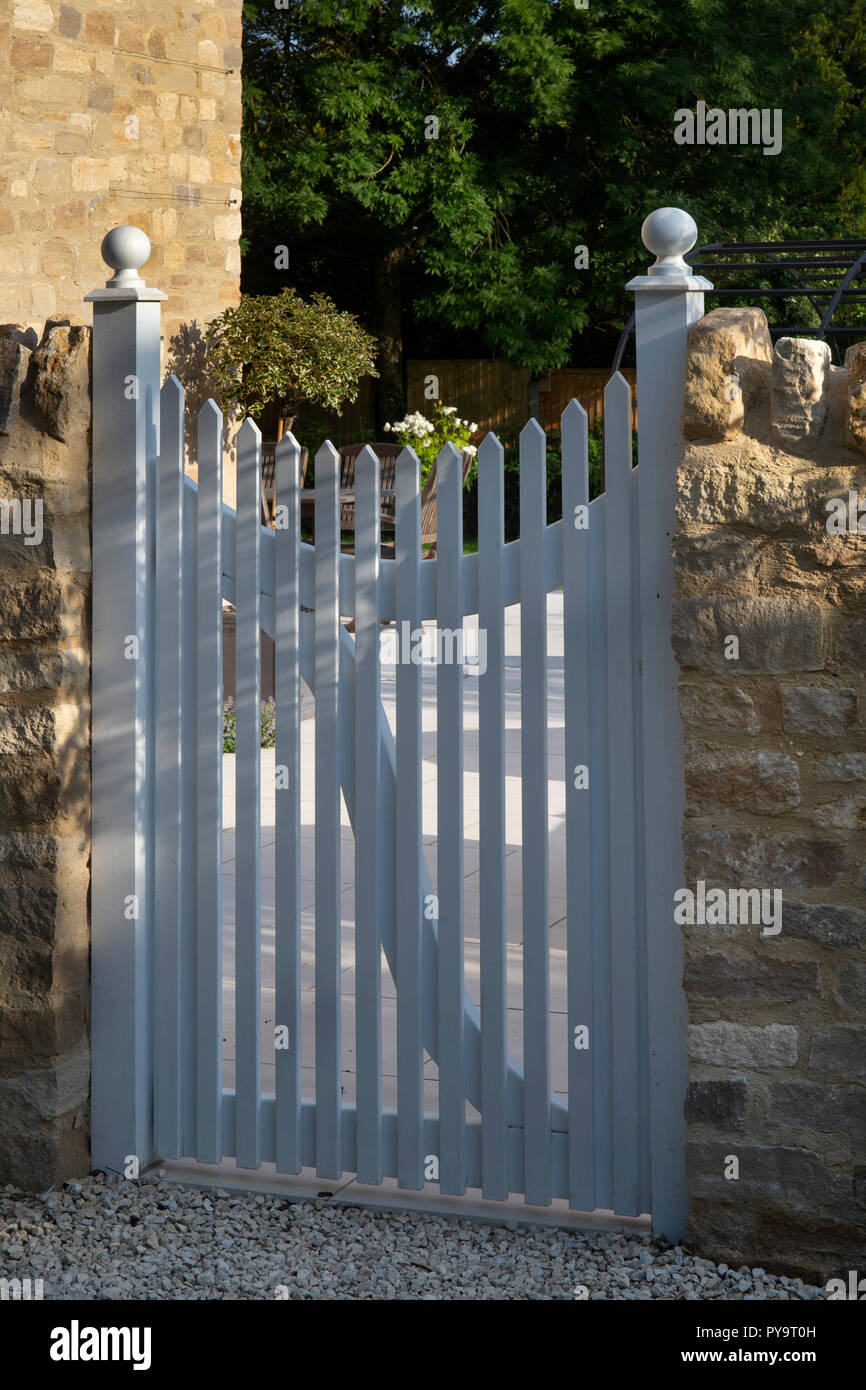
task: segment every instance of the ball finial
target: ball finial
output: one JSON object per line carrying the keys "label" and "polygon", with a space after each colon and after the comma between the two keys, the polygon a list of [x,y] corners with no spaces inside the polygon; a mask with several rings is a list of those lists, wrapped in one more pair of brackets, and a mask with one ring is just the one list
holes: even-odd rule
{"label": "ball finial", "polygon": [[657,259],[647,272],[651,275],[691,275],[692,271],[682,257],[694,246],[697,239],[697,226],[693,218],[685,211],[674,207],[664,207],[656,210],[645,219],[641,229],[641,235],[645,246]]}
{"label": "ball finial", "polygon": [[148,261],[151,253],[151,242],[144,231],[132,225],[121,225],[108,232],[101,244],[102,259],[117,273],[107,281],[107,288],[143,288],[146,282],[137,274],[138,269]]}

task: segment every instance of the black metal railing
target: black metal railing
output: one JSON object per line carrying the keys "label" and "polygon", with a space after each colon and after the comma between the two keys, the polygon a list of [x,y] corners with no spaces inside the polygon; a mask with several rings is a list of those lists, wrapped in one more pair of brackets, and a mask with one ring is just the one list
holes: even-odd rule
{"label": "black metal railing", "polygon": [[[768,322],[771,336],[808,336],[829,343],[834,361],[840,365],[844,358],[845,338],[866,337],[866,315],[861,323],[837,322],[834,317],[839,311],[848,309],[866,302],[866,286],[858,286],[857,281],[866,280],[866,239],[845,240],[713,243],[692,250],[684,257],[695,274],[705,274],[713,281],[714,289],[706,292],[706,300],[766,299],[810,304],[819,322],[805,325],[783,322]],[[611,372],[618,371],[635,326],[633,312],[619,339]],[[782,282],[765,285],[753,283],[758,278]]]}

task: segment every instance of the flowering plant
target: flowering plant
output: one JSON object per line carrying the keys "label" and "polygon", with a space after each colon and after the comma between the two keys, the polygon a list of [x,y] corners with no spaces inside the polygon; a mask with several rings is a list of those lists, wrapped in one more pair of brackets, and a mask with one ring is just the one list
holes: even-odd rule
{"label": "flowering plant", "polygon": [[[223,703],[223,753],[236,753],[237,731],[236,705],[233,697],[228,697]],[[261,702],[260,721],[260,743],[262,748],[271,748],[275,746],[276,719],[274,697]]]}
{"label": "flowering plant", "polygon": [[446,443],[451,442],[460,451],[464,451],[474,458],[466,480],[467,487],[477,471],[476,447],[469,442],[479,429],[478,423],[472,423],[457,416],[457,406],[447,406],[437,403],[433,420],[428,419],[418,411],[409,413],[400,421],[384,424],[385,431],[394,435],[400,444],[412,446],[418,456],[421,464],[421,482],[425,483],[435,460]]}

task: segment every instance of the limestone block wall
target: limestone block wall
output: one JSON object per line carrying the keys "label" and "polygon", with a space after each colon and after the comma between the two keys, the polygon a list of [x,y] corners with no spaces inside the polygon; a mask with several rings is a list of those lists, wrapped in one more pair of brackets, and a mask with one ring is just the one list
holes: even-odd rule
{"label": "limestone block wall", "polygon": [[2,0],[0,7],[0,147],[5,152],[0,177],[0,304],[3,316],[38,330],[49,315],[81,315],[83,296],[106,280],[98,248],[105,233],[116,224],[131,223],[147,231],[154,249],[145,277],[168,294],[163,323],[165,357],[170,370],[196,360],[200,329],[223,308],[238,302],[240,265],[241,0],[203,0],[197,4],[134,0],[110,5],[104,0]]}
{"label": "limestone block wall", "polygon": [[89,1044],[90,654],[90,328],[56,317],[39,334],[10,325],[0,326],[0,1179],[40,1189],[89,1170]]}
{"label": "limestone block wall", "polygon": [[[672,640],[680,669],[679,694],[685,741],[686,808],[683,830],[687,885],[695,899],[677,905],[685,937],[684,985],[689,1007],[690,1079],[687,1098],[690,1240],[702,1253],[733,1264],[757,1264],[821,1281],[862,1266],[866,1239],[866,523],[865,343],[850,350],[844,368],[831,367],[827,345],[785,338],[773,347],[760,311],[729,309],[711,312],[692,329],[682,423],[683,447],[677,476],[676,593]],[[730,889],[767,889],[763,924],[736,899],[732,909]]]}

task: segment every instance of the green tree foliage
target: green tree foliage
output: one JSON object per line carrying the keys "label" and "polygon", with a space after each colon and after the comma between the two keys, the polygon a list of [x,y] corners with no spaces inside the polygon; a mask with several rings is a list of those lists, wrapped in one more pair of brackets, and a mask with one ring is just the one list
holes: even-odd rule
{"label": "green tree foliage", "polygon": [[[534,370],[603,357],[630,311],[623,283],[640,269],[639,224],[656,205],[681,204],[696,216],[702,241],[861,235],[866,222],[865,0],[592,0],[584,10],[570,0],[288,0],[282,9],[269,2],[247,4],[244,74],[245,275],[261,290],[274,286],[273,245],[306,246],[306,272],[324,284],[370,289],[369,323],[380,339],[381,421],[403,410],[399,373],[404,315],[484,341],[488,350]],[[675,112],[702,100],[715,107],[783,110],[782,153],[767,157],[760,146],[685,146],[674,143]],[[575,268],[575,247],[589,250],[589,268]],[[431,139],[430,116],[438,120],[438,139]]]}
{"label": "green tree foliage", "polygon": [[242,296],[240,305],[227,309],[209,325],[207,339],[214,384],[223,399],[234,399],[246,414],[256,414],[271,401],[283,402],[285,413],[293,419],[304,400],[333,410],[357,398],[359,381],[365,375],[374,373],[374,341],[351,313],[338,311],[327,295],[317,294],[307,303],[291,288],[285,288],[278,296]]}
{"label": "green tree foliage", "polygon": [[552,34],[548,0],[518,0],[480,5],[461,0],[418,0],[409,7],[389,0],[288,0],[287,10],[251,3],[246,10],[244,178],[247,238],[258,264],[257,289],[273,283],[273,245],[314,237],[327,260],[354,257],[353,270],[372,286],[371,325],[380,341],[380,418],[393,418],[404,410],[401,369],[402,315],[409,286],[418,313],[447,319],[454,329],[482,327],[493,348],[533,367],[566,360],[574,331],[584,322],[585,290],[571,268],[571,248],[584,219],[544,205],[543,191],[549,181],[542,137],[553,121],[565,119],[573,67],[565,42]]}

